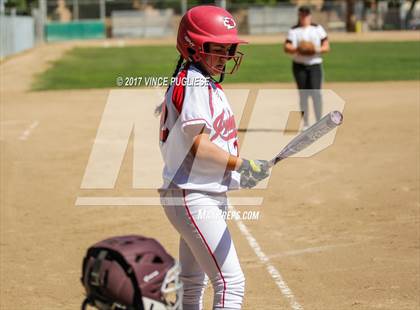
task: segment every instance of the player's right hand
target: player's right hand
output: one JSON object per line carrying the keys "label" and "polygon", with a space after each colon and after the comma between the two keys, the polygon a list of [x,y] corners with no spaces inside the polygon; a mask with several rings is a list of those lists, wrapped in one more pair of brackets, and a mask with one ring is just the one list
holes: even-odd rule
{"label": "player's right hand", "polygon": [[256,186],[258,182],[268,177],[269,175],[269,165],[268,161],[264,160],[250,160],[242,159],[242,163],[240,167],[236,170],[241,174],[240,183],[241,188],[251,188]]}

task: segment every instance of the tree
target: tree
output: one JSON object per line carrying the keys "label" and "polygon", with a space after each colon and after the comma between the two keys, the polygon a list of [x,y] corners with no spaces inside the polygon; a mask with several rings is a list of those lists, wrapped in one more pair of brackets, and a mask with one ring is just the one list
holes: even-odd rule
{"label": "tree", "polygon": [[347,32],[354,32],[355,30],[355,20],[354,11],[355,1],[353,0],[346,0],[346,28]]}

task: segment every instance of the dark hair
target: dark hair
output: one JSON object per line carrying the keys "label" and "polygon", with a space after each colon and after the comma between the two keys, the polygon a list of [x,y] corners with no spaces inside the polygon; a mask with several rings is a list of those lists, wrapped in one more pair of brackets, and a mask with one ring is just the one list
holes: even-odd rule
{"label": "dark hair", "polygon": [[[171,80],[176,77],[184,61],[184,59],[182,55],[180,55],[175,69],[172,75],[172,79]],[[169,89],[171,85],[170,82],[167,88],[166,92],[168,92]]]}
{"label": "dark hair", "polygon": [[[171,80],[177,75],[184,61],[184,59],[182,55],[180,55],[175,69],[172,75],[172,79]],[[154,114],[156,117],[160,115],[162,111],[163,105],[165,101],[162,102],[162,103],[155,107]],[[166,90],[165,94],[167,93],[171,86],[171,83],[168,83],[168,86]]]}
{"label": "dark hair", "polygon": [[[299,15],[301,13],[308,15],[311,15],[311,8],[308,6],[301,6],[302,7],[299,7],[298,11]],[[301,26],[300,20],[300,16],[299,18],[298,16],[297,25]]]}
{"label": "dark hair", "polygon": [[300,8],[299,6],[298,12],[300,13],[304,13],[310,15],[311,13],[311,8],[308,6],[301,6]]}

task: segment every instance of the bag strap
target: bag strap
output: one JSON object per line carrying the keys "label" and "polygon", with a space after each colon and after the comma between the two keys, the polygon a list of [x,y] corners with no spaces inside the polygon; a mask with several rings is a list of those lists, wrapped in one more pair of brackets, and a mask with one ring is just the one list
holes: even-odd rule
{"label": "bag strap", "polygon": [[93,285],[92,292],[85,298],[89,301],[85,304],[93,304],[97,301],[102,304],[104,303],[110,306],[110,309],[124,309],[118,304],[114,302],[110,302],[106,301],[104,302],[102,294],[94,287],[99,288],[103,284],[99,278],[99,274],[100,268],[104,260],[107,259],[116,261],[123,269],[126,274],[130,279],[134,290],[134,294],[132,302],[134,306],[125,306],[126,310],[144,310],[140,288],[133,266],[132,267],[120,252],[111,249],[105,248],[90,248],[87,253],[87,257],[94,257],[95,261],[91,271],[89,272],[88,277],[89,284]]}
{"label": "bag strap", "polygon": [[108,255],[108,251],[104,250],[101,250],[95,260],[92,270],[89,275],[90,284],[94,286],[99,286],[103,284],[100,278],[99,279],[100,274],[99,274],[101,266],[104,260],[107,256]]}

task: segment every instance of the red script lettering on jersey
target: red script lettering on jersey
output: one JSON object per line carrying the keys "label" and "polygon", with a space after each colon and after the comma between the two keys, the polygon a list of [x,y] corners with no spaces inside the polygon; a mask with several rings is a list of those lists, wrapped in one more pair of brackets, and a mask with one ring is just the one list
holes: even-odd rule
{"label": "red script lettering on jersey", "polygon": [[234,116],[232,115],[228,112],[228,116],[225,120],[225,110],[223,110],[215,119],[213,123],[213,128],[215,132],[213,136],[211,137],[211,141],[212,141],[219,137],[226,141],[236,138],[237,134],[237,131]]}

